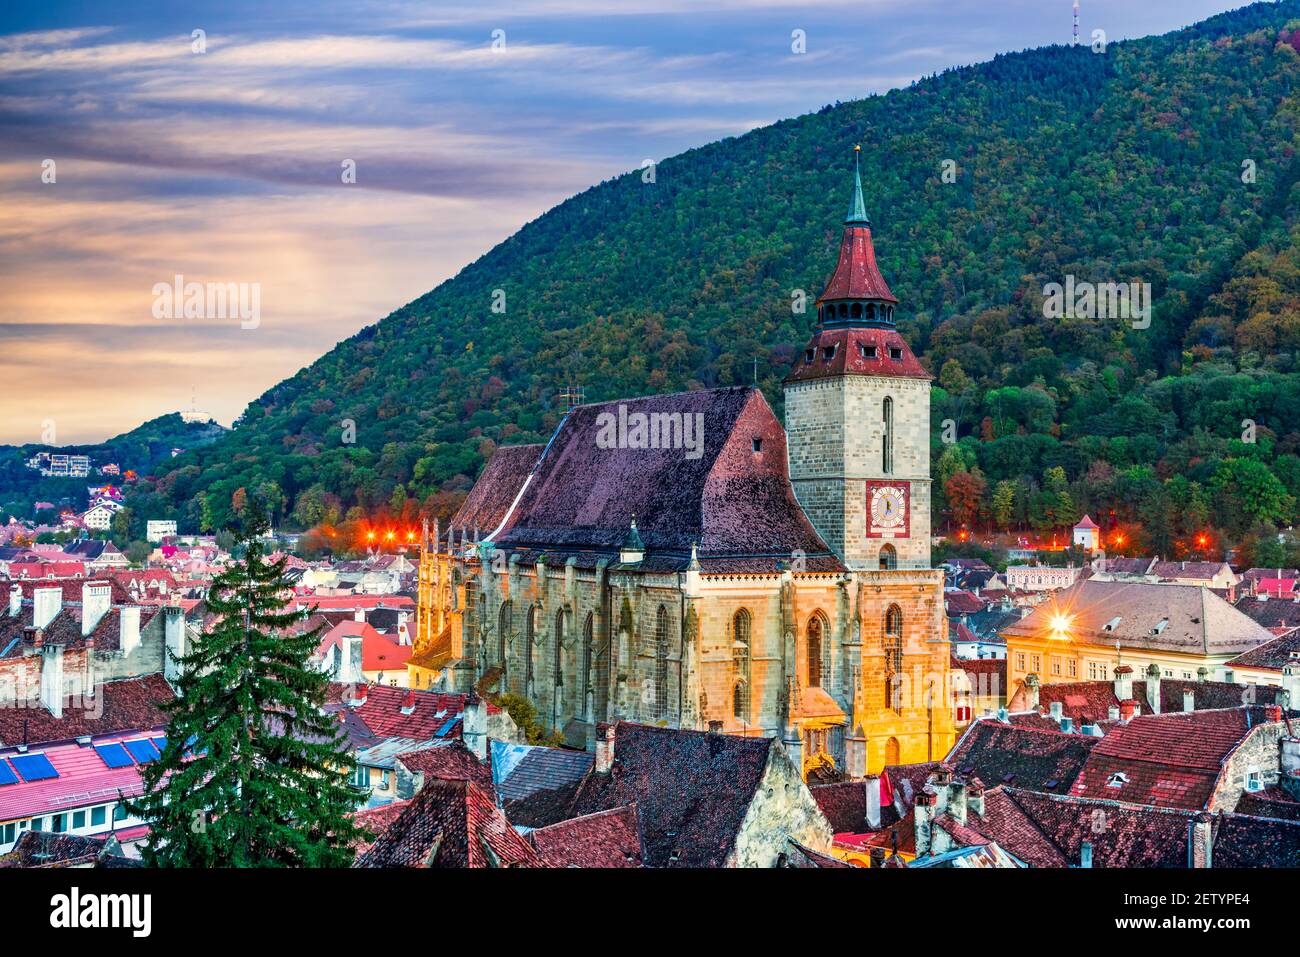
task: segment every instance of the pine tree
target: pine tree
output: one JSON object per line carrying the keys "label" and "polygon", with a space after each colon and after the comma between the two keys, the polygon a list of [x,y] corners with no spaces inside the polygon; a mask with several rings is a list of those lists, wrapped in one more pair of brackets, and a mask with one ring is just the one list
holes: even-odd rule
{"label": "pine tree", "polygon": [[143,767],[145,792],[131,809],[150,824],[150,838],[142,856],[150,865],[183,867],[348,866],[352,860],[351,843],[365,834],[349,818],[358,801],[347,780],[351,765],[337,723],[323,712],[330,678],[307,660],[319,641],[320,627],[294,635],[287,630],[307,617],[308,611],[285,611],[284,559],[268,562],[262,535],[268,524],[261,508],[251,503],[238,541],[244,557],[214,579],[206,604],[217,620],[178,661],[182,674],[177,683],[178,699],[170,704],[167,740],[161,759]]}

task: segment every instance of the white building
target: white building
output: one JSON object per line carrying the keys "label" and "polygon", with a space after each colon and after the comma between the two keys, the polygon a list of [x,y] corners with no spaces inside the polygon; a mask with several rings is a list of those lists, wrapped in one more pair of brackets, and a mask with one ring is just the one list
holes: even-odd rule
{"label": "white building", "polygon": [[177,522],[173,520],[148,520],[146,528],[146,538],[148,542],[157,543],[168,537],[175,536],[177,532]]}
{"label": "white building", "polygon": [[103,503],[98,503],[81,515],[81,520],[86,528],[97,530],[106,530],[110,529],[116,510],[109,507]]}
{"label": "white building", "polygon": [[1100,546],[1100,527],[1086,514],[1073,529],[1073,544],[1092,551],[1098,550]]}
{"label": "white building", "polygon": [[1069,587],[1077,581],[1083,569],[1072,564],[1062,567],[1043,565],[1020,565],[1008,566],[1005,575],[1008,588],[1012,590],[1033,591],[1049,591]]}

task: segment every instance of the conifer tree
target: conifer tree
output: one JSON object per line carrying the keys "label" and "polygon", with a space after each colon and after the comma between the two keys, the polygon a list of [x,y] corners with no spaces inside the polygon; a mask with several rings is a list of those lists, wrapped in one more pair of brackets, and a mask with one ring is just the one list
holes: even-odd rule
{"label": "conifer tree", "polygon": [[347,781],[351,766],[337,721],[323,712],[330,676],[312,667],[308,659],[319,640],[320,627],[294,635],[288,629],[307,618],[309,611],[285,611],[285,558],[269,562],[262,534],[268,526],[263,510],[250,502],[238,541],[244,557],[214,578],[206,604],[216,621],[178,661],[177,700],[167,705],[170,719],[162,758],[142,768],[146,791],[131,809],[152,828],[142,856],[150,865],[183,867],[350,866],[353,855],[349,845],[365,834],[349,817],[358,800]]}

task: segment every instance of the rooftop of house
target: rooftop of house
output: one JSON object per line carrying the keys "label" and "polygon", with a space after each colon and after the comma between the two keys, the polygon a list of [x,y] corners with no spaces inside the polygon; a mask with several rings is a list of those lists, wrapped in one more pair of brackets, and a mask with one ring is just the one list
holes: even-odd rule
{"label": "rooftop of house", "polygon": [[96,736],[140,729],[157,729],[165,726],[168,720],[161,706],[175,699],[174,691],[161,674],[155,673],[140,677],[115,680],[96,686],[94,698],[72,697],[64,703],[63,717],[57,718],[37,702],[27,702],[25,706],[0,706],[0,747],[12,747],[26,742],[33,746],[74,740],[84,736]]}
{"label": "rooftop of house", "polygon": [[126,863],[118,838],[111,834],[101,837],[95,837],[32,831],[23,832],[13,850],[0,856],[0,868],[13,867],[29,869],[47,868],[85,867],[106,864],[110,857]]}
{"label": "rooftop of house", "polygon": [[396,638],[381,634],[368,623],[344,619],[323,634],[316,651],[318,657],[327,656],[331,649],[350,637],[360,637],[362,641],[362,669],[366,672],[405,672],[406,664],[412,653],[412,646],[399,644]]}
{"label": "rooftop of house", "polygon": [[364,868],[406,867],[423,868],[545,867],[532,845],[514,830],[489,793],[471,781],[433,778],[427,781],[395,819],[353,865]]}
{"label": "rooftop of house", "polygon": [[[1282,689],[1276,686],[1163,678],[1159,682],[1159,713],[1165,714],[1184,711],[1188,692],[1193,696],[1193,710],[1197,711],[1237,707],[1244,704],[1273,705]],[[1076,730],[1087,724],[1101,725],[1110,719],[1110,709],[1119,707],[1121,700],[1115,691],[1115,681],[1095,680],[1042,685],[1038,690],[1039,712],[1047,714],[1054,703],[1060,703],[1062,715],[1071,719]],[[1131,696],[1142,712],[1156,713],[1152,707],[1148,682],[1144,680],[1131,681]],[[1007,703],[1011,712],[1022,712],[1028,709],[1029,691],[1022,684]]]}
{"label": "rooftop of house", "polygon": [[1004,628],[1006,638],[1045,638],[1057,632],[1060,620],[1067,621],[1066,631],[1073,640],[1113,647],[1117,641],[1130,648],[1145,648],[1205,655],[1239,654],[1271,639],[1271,633],[1203,586],[1122,581],[1101,581],[1091,577],[1059,591],[1023,619]]}
{"label": "rooftop of house", "polygon": [[[1282,668],[1289,664],[1300,667],[1300,626],[1285,632],[1277,637],[1256,647],[1229,661],[1226,667],[1234,669],[1254,669],[1281,672]],[[1300,702],[1294,702],[1292,706],[1300,706]],[[1300,611],[1300,605],[1296,605],[1297,610]]]}
{"label": "rooftop of house", "polygon": [[624,868],[644,866],[645,855],[636,805],[628,805],[577,817],[529,832],[528,838],[545,864],[551,867]]}
{"label": "rooftop of house", "polygon": [[1082,735],[1018,726],[987,718],[978,718],[963,734],[945,760],[955,771],[965,776],[976,775],[987,785],[1005,784],[1039,791],[1067,793],[1100,739]]}
{"label": "rooftop of house", "polygon": [[1207,809],[1227,758],[1256,729],[1271,719],[1269,707],[1239,707],[1227,709],[1139,716],[1112,729],[1104,738],[1099,739],[1070,789],[1075,796],[1191,810]]}
{"label": "rooftop of house", "polygon": [[[376,684],[351,686],[332,682],[330,686],[328,709],[335,712],[343,710],[362,721],[366,728],[377,738],[395,737],[422,740],[437,738],[461,738],[462,718],[467,695],[399,688]],[[498,713],[500,708],[487,702],[488,715]]]}

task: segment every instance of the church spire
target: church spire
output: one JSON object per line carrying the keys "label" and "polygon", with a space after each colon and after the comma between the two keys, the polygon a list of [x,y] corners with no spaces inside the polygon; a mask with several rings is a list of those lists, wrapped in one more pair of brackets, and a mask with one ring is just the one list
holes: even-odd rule
{"label": "church spire", "polygon": [[862,191],[859,163],[861,149],[860,145],[854,145],[854,187],[853,194],[844,223],[846,225],[855,225],[870,226],[870,221],[866,214]]}

